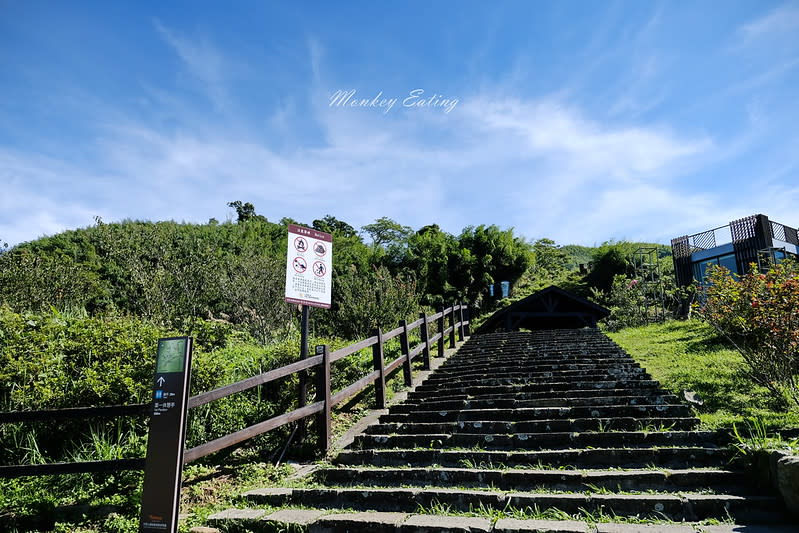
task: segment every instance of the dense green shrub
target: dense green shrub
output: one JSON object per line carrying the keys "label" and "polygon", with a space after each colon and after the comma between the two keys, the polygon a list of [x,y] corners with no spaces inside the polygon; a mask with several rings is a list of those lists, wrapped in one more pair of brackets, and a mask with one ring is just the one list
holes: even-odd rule
{"label": "dense green shrub", "polygon": [[699,314],[731,342],[742,355],[747,364],[750,377],[757,383],[767,388],[776,400],[784,402],[787,397],[799,405],[799,266],[795,261],[787,260],[771,267],[766,273],[760,273],[755,264],[751,265],[749,273],[740,277],[732,275],[723,267],[709,268],[708,284],[704,289],[704,302],[699,308]]}

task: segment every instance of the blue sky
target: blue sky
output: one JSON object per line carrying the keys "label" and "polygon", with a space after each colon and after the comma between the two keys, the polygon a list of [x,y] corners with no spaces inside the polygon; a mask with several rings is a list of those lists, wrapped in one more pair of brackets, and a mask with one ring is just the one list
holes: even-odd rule
{"label": "blue sky", "polygon": [[432,222],[455,234],[467,225],[490,224],[513,228],[527,238],[590,245],[611,239],[667,242],[673,236],[705,230],[757,212],[796,228],[799,216],[799,2],[734,1],[716,2],[566,1],[484,2],[59,2],[0,0],[0,239],[13,244],[102,220],[142,219],[198,222],[234,217],[228,201],[253,202],[257,212],[276,222],[284,216],[307,222],[329,213],[358,227],[385,215],[416,229]]}

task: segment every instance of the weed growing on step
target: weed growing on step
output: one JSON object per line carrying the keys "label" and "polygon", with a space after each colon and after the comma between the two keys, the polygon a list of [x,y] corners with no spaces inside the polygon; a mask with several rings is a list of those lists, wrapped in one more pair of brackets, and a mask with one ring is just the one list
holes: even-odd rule
{"label": "weed growing on step", "polygon": [[745,430],[740,430],[738,424],[733,423],[733,435],[735,442],[731,443],[736,453],[733,459],[746,458],[765,452],[772,450],[783,450],[795,454],[799,453],[799,439],[784,439],[778,435],[769,433],[765,422],[759,418],[751,418],[744,421]]}
{"label": "weed growing on step", "polygon": [[657,424],[651,422],[647,423],[643,422],[639,422],[637,430],[642,432],[646,435],[653,433],[658,433],[674,431],[675,426],[676,424],[674,423],[667,425],[665,423],[661,422]]}

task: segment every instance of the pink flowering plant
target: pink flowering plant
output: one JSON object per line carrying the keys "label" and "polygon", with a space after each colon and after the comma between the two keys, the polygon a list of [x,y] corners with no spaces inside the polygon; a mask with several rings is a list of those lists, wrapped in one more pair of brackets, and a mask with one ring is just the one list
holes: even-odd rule
{"label": "pink flowering plant", "polygon": [[773,398],[785,408],[790,400],[799,405],[799,266],[794,260],[785,260],[763,273],[759,272],[756,265],[752,265],[749,273],[741,277],[731,274],[725,267],[713,267],[709,269],[708,284],[701,289],[705,293],[704,303],[698,306],[698,314],[714,327],[736,347],[746,362],[751,379],[769,390]]}

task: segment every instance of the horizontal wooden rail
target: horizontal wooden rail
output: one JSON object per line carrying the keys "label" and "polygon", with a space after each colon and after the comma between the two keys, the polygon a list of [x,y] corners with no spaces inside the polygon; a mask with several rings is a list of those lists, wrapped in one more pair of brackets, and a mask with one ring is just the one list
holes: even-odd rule
{"label": "horizontal wooden rail", "polygon": [[374,371],[370,373],[332,396],[332,400],[333,407],[344,400],[360,392],[365,389],[375,381],[379,376],[379,371]]}
{"label": "horizontal wooden rail", "polygon": [[404,331],[404,327],[398,327],[388,332],[383,334],[383,340],[384,342],[395,337],[399,336]]}
{"label": "horizontal wooden rail", "polygon": [[388,375],[395,371],[396,369],[404,363],[404,356],[401,356],[396,359],[390,363],[385,366],[385,374]]}
{"label": "horizontal wooden rail", "polygon": [[[318,366],[322,371],[319,375],[322,385],[328,392],[318,397],[316,402],[274,417],[185,451],[182,462],[187,463],[229,447],[286,424],[314,415],[322,416],[329,427],[329,412],[332,407],[374,385],[379,388],[380,382],[404,365],[406,385],[411,383],[410,373],[412,360],[424,352],[424,367],[429,369],[429,349],[437,342],[439,355],[443,355],[444,343],[449,335],[450,346],[454,347],[455,331],[461,341],[470,324],[467,305],[455,304],[428,316],[422,312],[421,317],[409,324],[402,320],[400,326],[385,333],[375,330],[375,335],[332,352],[307,358],[189,398],[188,407],[195,408],[211,402]],[[10,423],[126,416],[148,416],[152,403],[117,406],[87,407],[0,413],[0,423]],[[16,465],[0,466],[0,478],[90,472],[105,472],[125,470],[142,470],[146,459],[140,458],[33,465]],[[373,351],[375,370],[333,395],[329,393],[330,380],[329,365],[352,354],[371,347]],[[399,336],[402,354],[389,364],[383,364],[383,346],[385,342]],[[409,348],[409,332],[419,328],[422,342]],[[428,324],[435,324],[438,331],[433,335],[429,334]],[[445,319],[449,315],[449,326],[445,328]]]}
{"label": "horizontal wooden rail", "polygon": [[231,446],[253,437],[299,419],[316,414],[324,409],[323,402],[315,402],[315,403],[299,408],[279,416],[271,418],[267,420],[188,450],[184,453],[183,462],[187,463],[215,452]]}
{"label": "horizontal wooden rail", "polygon": [[28,476],[53,475],[83,473],[97,473],[130,470],[144,470],[145,458],[129,458],[125,459],[94,461],[89,461],[70,463],[56,463],[32,465],[14,465],[0,466],[0,478],[8,478]]}
{"label": "horizontal wooden rail", "polygon": [[194,396],[189,399],[188,407],[191,408],[199,406],[254,387],[318,365],[322,362],[321,356],[314,356],[264,373],[253,377]]}
{"label": "horizontal wooden rail", "polygon": [[58,409],[6,412],[0,412],[0,424],[5,423],[79,419],[106,417],[139,416],[148,414],[151,404],[136,404],[95,407],[81,407]]}
{"label": "horizontal wooden rail", "polygon": [[378,342],[378,338],[374,336],[335,351],[330,354],[330,359],[331,363],[358,351],[370,347]]}
{"label": "horizontal wooden rail", "polygon": [[409,358],[412,360],[423,351],[425,347],[425,343],[421,343],[409,351]]}
{"label": "horizontal wooden rail", "polygon": [[420,318],[415,321],[408,324],[407,325],[409,331],[415,329],[420,326],[423,322],[423,319]]}

